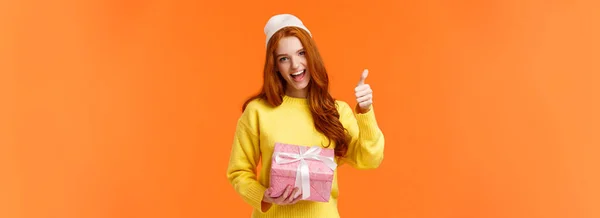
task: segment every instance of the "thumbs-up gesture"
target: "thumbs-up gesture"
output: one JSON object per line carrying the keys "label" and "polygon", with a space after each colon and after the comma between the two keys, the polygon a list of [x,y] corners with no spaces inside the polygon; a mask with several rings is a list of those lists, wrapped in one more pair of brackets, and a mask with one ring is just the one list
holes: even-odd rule
{"label": "thumbs-up gesture", "polygon": [[355,94],[357,101],[358,104],[356,109],[358,113],[364,113],[368,112],[371,108],[372,102],[372,90],[368,84],[365,84],[365,81],[368,75],[368,71],[366,68],[362,73],[360,80],[358,84],[355,89]]}

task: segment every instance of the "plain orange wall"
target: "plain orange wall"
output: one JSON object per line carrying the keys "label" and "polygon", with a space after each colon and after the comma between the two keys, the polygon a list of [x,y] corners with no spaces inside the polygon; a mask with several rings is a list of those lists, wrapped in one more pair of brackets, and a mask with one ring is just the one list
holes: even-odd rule
{"label": "plain orange wall", "polygon": [[251,208],[241,200],[224,177],[235,125],[243,100],[259,89],[263,64],[264,38],[262,30],[267,19],[275,13],[292,13],[300,17],[312,31],[331,75],[333,95],[354,105],[353,90],[363,68],[371,69],[367,81],[374,89],[374,101],[380,126],[386,135],[386,157],[380,169],[362,172],[348,167],[340,168],[340,211],[342,217],[457,218],[584,218],[600,217],[600,4],[596,1],[505,1],[357,1],[351,2],[309,1],[138,1],[106,0],[84,1],[3,1],[0,5],[0,131],[0,217],[7,218],[248,217]]}

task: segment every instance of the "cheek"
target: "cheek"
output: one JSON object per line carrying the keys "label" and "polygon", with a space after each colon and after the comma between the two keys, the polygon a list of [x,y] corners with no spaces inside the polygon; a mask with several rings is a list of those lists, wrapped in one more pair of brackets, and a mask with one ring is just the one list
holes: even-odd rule
{"label": "cheek", "polygon": [[307,64],[307,61],[306,56],[301,56],[300,59],[302,64],[305,65]]}
{"label": "cheek", "polygon": [[278,63],[276,66],[277,70],[281,73],[283,74],[287,73],[288,68],[287,67],[285,63]]}
{"label": "cheek", "polygon": [[279,74],[281,76],[283,76],[285,73],[280,66],[281,65],[277,65],[276,64],[275,69],[278,75]]}

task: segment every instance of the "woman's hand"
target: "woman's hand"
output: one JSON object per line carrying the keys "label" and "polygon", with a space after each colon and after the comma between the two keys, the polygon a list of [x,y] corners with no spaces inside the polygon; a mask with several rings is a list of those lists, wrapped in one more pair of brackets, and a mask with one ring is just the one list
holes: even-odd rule
{"label": "woman's hand", "polygon": [[289,205],[297,203],[301,198],[301,195],[299,195],[295,198],[294,198],[299,190],[299,188],[295,188],[291,186],[288,185],[285,190],[280,196],[272,197],[271,194],[271,189],[267,189],[264,194],[263,199],[263,210],[267,205],[264,203],[270,204],[285,205]]}
{"label": "woman's hand", "polygon": [[355,89],[355,95],[358,103],[356,109],[358,113],[365,113],[369,111],[373,102],[372,100],[373,96],[372,94],[372,90],[368,84],[365,84],[365,81],[368,75],[368,71],[369,70],[365,69],[362,74],[359,82]]}

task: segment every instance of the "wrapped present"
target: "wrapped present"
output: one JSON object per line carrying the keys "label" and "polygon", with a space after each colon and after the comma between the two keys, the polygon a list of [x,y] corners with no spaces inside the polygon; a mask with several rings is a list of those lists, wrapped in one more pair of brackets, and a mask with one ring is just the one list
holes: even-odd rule
{"label": "wrapped present", "polygon": [[335,168],[337,167],[334,158],[334,150],[322,148],[319,146],[305,146],[280,143],[276,143],[273,154],[270,175],[270,187],[272,192],[271,196],[280,196],[288,185],[300,188],[295,197],[302,195],[302,200],[321,202],[328,202],[330,197]]}

